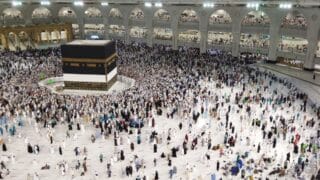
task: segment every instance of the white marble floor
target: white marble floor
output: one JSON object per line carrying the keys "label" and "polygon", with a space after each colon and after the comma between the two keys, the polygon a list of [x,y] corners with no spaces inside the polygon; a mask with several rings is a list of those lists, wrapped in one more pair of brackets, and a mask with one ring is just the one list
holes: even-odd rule
{"label": "white marble floor", "polygon": [[[172,147],[181,146],[185,135],[189,135],[188,152],[185,156],[180,151],[177,158],[172,158],[173,165],[177,167],[177,173],[173,179],[209,179],[212,173],[224,179],[240,179],[240,175],[236,176],[221,176],[225,171],[221,168],[229,163],[234,165],[238,154],[243,155],[246,151],[249,158],[245,160],[246,176],[252,175],[256,178],[265,177],[272,179],[295,179],[291,176],[292,164],[297,162],[298,156],[293,154],[293,145],[289,143],[289,138],[297,133],[301,134],[301,143],[315,135],[317,129],[305,127],[303,119],[296,120],[292,126],[296,126],[296,132],[288,132],[287,139],[283,140],[282,136],[278,137],[277,147],[272,149],[272,140],[262,139],[262,133],[259,127],[250,125],[252,118],[260,118],[262,111],[268,106],[266,114],[262,116],[264,121],[268,121],[270,115],[281,115],[287,118],[296,115],[297,110],[300,106],[301,101],[297,100],[290,109],[286,104],[281,108],[273,109],[265,103],[261,109],[258,103],[246,104],[252,107],[252,117],[248,119],[244,108],[237,113],[237,107],[234,103],[234,94],[241,91],[241,85],[234,88],[224,87],[220,89],[215,89],[215,83],[201,82],[201,86],[208,88],[221,97],[231,96],[231,107],[230,120],[235,126],[235,133],[238,137],[235,148],[223,148],[224,155],[220,156],[220,151],[207,150],[207,143],[202,144],[206,137],[211,136],[213,145],[223,145],[225,114],[229,102],[218,111],[222,120],[210,117],[205,113],[201,115],[199,121],[190,128],[188,127],[189,119],[182,119],[176,116],[172,119],[168,119],[164,116],[158,116],[153,112],[156,122],[155,129],[147,125],[142,130],[142,143],[138,146],[135,133],[131,135],[124,133],[119,134],[123,139],[123,144],[115,148],[112,136],[105,140],[98,135],[95,143],[90,142],[90,135],[96,135],[99,130],[95,128],[89,123],[81,122],[84,126],[85,131],[71,130],[71,138],[66,138],[67,128],[65,124],[59,124],[54,130],[53,136],[54,142],[50,144],[47,134],[48,129],[41,128],[38,134],[35,129],[36,123],[32,120],[28,123],[29,118],[25,118],[25,126],[16,130],[18,135],[11,137],[6,133],[2,137],[7,143],[8,151],[1,153],[1,157],[5,161],[11,173],[4,179],[17,180],[26,179],[28,173],[33,174],[37,172],[41,180],[67,180],[72,179],[72,173],[78,179],[88,180],[93,179],[108,179],[106,173],[106,165],[119,149],[123,149],[127,158],[123,161],[112,161],[112,179],[134,179],[139,175],[146,175],[149,179],[153,179],[155,170],[159,172],[160,179],[169,179],[169,168],[166,159],[160,159],[161,152],[168,153]],[[75,164],[78,158],[82,164],[84,155],[75,156],[73,149],[78,146],[82,150],[84,146],[88,149],[87,158],[88,171],[85,176],[80,176],[80,170],[74,170]],[[132,177],[125,176],[123,172],[125,166],[129,165],[135,154],[144,160],[147,166],[138,172],[134,172]],[[271,176],[267,174],[279,164],[283,166],[287,152],[291,152],[292,160],[289,165],[289,174],[284,177]],[[153,154],[153,144],[148,141],[151,130],[156,130],[163,139],[162,143],[158,145],[158,152]],[[306,153],[310,161],[303,174],[308,179],[316,170],[315,166],[316,160],[312,154]],[[37,155],[27,153],[27,146],[26,141],[33,145],[38,144],[41,152]],[[274,83],[273,87],[264,92],[266,96],[271,96],[271,92],[276,88],[284,94],[289,91],[281,85]],[[206,132],[204,136],[199,136],[198,144],[196,150],[190,150],[190,141],[202,132]],[[67,161],[68,168],[64,176],[57,167],[57,163]],[[315,115],[309,106],[306,113],[301,112],[300,117],[315,118]],[[172,140],[170,144],[166,143],[167,132],[170,127],[172,131]],[[247,168],[254,167],[263,169],[262,173],[255,174]],[[275,160],[269,164],[260,162],[263,157],[269,157]],[[135,145],[135,149],[132,153],[127,142],[128,137]],[[46,162],[52,167],[48,170],[39,170]],[[65,144],[62,157],[58,152],[58,147]],[[204,160],[204,153],[210,154],[211,160]],[[104,156],[103,163],[98,162],[101,152]],[[154,157],[158,160],[157,167],[152,166]],[[256,87],[248,85],[248,90],[255,92]],[[220,170],[216,171],[216,161],[220,161]],[[257,146],[260,142],[262,151],[257,154]],[[210,109],[216,103],[210,102],[206,108]],[[178,129],[178,122],[183,122],[182,130]],[[248,159],[253,159],[255,164],[246,163]],[[244,120],[240,122],[240,115],[244,116]],[[198,105],[194,110],[199,111]],[[10,157],[15,156],[14,162]]]}
{"label": "white marble floor", "polygon": [[[80,90],[68,89],[64,89],[61,91],[56,91],[56,88],[64,86],[63,81],[64,80],[60,77],[49,78],[41,81],[39,83],[40,86],[43,86],[47,88],[51,91],[55,93],[63,94],[78,95],[84,96],[87,95],[98,95],[105,94],[116,93],[124,90],[129,88],[133,86],[135,82],[135,80],[128,78],[124,76],[118,76],[118,80],[112,85],[110,89],[105,91],[89,90]],[[48,81],[53,81],[56,82],[51,84],[49,83],[48,85]]]}
{"label": "white marble floor", "polygon": [[313,102],[319,106],[320,106],[320,74],[316,72],[316,80],[312,79],[313,73],[311,72],[301,70],[293,68],[280,66],[269,64],[258,64],[258,67],[268,70],[280,77],[288,79],[291,82],[300,90],[308,94],[310,98]]}

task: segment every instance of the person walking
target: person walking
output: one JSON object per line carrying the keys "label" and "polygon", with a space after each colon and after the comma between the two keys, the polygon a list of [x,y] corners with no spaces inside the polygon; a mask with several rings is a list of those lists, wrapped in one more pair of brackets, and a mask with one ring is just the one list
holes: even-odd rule
{"label": "person walking", "polygon": [[63,153],[62,152],[62,148],[63,147],[59,146],[59,154],[62,155]]}

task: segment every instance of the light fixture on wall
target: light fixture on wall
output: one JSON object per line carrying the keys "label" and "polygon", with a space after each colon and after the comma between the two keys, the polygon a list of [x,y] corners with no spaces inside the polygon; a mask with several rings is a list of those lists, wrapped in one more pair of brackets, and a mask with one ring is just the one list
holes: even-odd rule
{"label": "light fixture on wall", "polygon": [[98,40],[99,38],[99,36],[97,35],[92,35],[89,37],[93,40]]}
{"label": "light fixture on wall", "polygon": [[84,5],[83,1],[75,1],[74,4],[76,6],[83,6]]}
{"label": "light fixture on wall", "polygon": [[284,9],[291,9],[292,8],[292,4],[288,3],[281,3],[280,5],[279,3],[279,8]]}
{"label": "light fixture on wall", "polygon": [[155,5],[155,7],[162,7],[164,5],[160,2],[156,2]]}
{"label": "light fixture on wall", "polygon": [[107,2],[101,2],[101,5],[104,6],[108,6],[110,4]]}
{"label": "light fixture on wall", "polygon": [[50,1],[41,1],[40,4],[44,6],[47,6],[51,4]]}
{"label": "light fixture on wall", "polygon": [[12,6],[21,6],[22,4],[22,2],[20,1],[12,1]]}
{"label": "light fixture on wall", "polygon": [[213,3],[205,2],[207,3],[203,3],[203,7],[206,8],[213,8],[214,7],[214,3]]}
{"label": "light fixture on wall", "polygon": [[150,2],[145,2],[144,5],[146,7],[152,7],[152,3]]}
{"label": "light fixture on wall", "polygon": [[247,3],[246,7],[249,8],[253,8],[257,10],[259,9],[260,4],[258,3]]}

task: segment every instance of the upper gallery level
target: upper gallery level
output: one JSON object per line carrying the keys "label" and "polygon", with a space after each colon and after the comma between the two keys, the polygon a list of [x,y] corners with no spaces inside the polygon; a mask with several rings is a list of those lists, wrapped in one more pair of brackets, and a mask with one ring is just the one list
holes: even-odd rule
{"label": "upper gallery level", "polygon": [[[202,26],[218,24],[229,24],[232,26],[240,22],[247,26],[257,26],[284,25],[288,24],[292,26],[302,19],[296,16],[302,15],[308,20],[317,20],[320,15],[319,9],[320,5],[320,0],[303,0],[292,3],[286,3],[289,1],[283,1],[264,0],[255,2],[240,0],[217,0],[213,3],[209,3],[197,0],[171,0],[163,1],[111,0],[106,1],[90,0],[83,1],[61,0],[48,0],[40,1],[24,0],[19,1],[5,0],[0,2],[0,13],[1,11],[0,21],[2,25],[32,24],[37,23],[67,21],[74,23],[85,23],[89,22],[98,24],[101,23],[109,23],[120,21],[124,23],[132,21],[143,21],[144,23],[153,22],[176,23],[185,26]],[[251,11],[258,11],[263,13],[258,14]],[[306,23],[301,27],[306,29]]]}
{"label": "upper gallery level", "polygon": [[[96,3],[107,2],[111,4],[115,3],[118,4],[136,4],[146,2],[156,3],[160,2],[164,4],[174,4],[178,5],[185,4],[202,5],[204,3],[209,1],[197,0],[81,0],[85,3]],[[261,3],[270,5],[282,3],[286,3],[289,1],[287,0],[262,0],[258,1],[246,0],[215,0],[214,2],[215,4],[232,5],[239,5],[246,4],[252,2],[259,2]],[[300,0],[298,1],[294,1],[293,4],[296,5],[300,5],[307,6],[314,5],[312,6],[320,5],[320,2],[317,0]],[[17,0],[18,2],[27,3],[25,4],[39,3],[42,1],[40,0]],[[73,0],[50,0],[51,3],[72,3],[75,1]],[[5,4],[12,3],[12,0],[1,0],[0,4],[1,3]]]}
{"label": "upper gallery level", "polygon": [[[161,1],[109,0],[95,1],[91,0],[83,1],[60,0],[28,1],[0,1],[0,27],[30,26],[36,24],[56,24],[63,23],[72,24],[74,38],[85,39],[89,37],[98,37],[124,40],[126,42],[137,41],[149,44],[166,44],[175,47],[181,46],[198,47],[202,52],[208,49],[222,49],[230,51],[235,57],[244,52],[266,54],[270,60],[274,60],[278,57],[283,57],[302,60],[305,68],[313,69],[314,64],[320,64],[318,43],[320,39],[320,0],[281,1],[265,0],[257,1],[231,0],[216,0],[213,4],[206,1],[174,0]],[[37,42],[45,42],[49,39],[62,39],[71,33],[65,30],[60,32],[54,31],[41,31]],[[9,32],[3,35],[2,40],[9,42],[8,37],[16,41],[20,38]]]}

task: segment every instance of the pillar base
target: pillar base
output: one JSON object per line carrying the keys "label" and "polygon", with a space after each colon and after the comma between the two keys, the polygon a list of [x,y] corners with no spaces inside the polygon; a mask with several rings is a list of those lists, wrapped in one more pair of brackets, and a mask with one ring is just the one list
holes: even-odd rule
{"label": "pillar base", "polygon": [[275,64],[277,63],[277,60],[266,60],[266,63]]}
{"label": "pillar base", "polygon": [[235,60],[239,60],[239,57],[237,56],[232,56],[232,59]]}
{"label": "pillar base", "polygon": [[309,68],[303,67],[303,70],[310,71],[314,71],[314,68]]}
{"label": "pillar base", "polygon": [[176,46],[172,46],[173,51],[174,50],[178,50],[178,47]]}
{"label": "pillar base", "polygon": [[151,42],[149,41],[148,40],[147,45],[148,47],[152,47],[153,45],[152,40]]}

